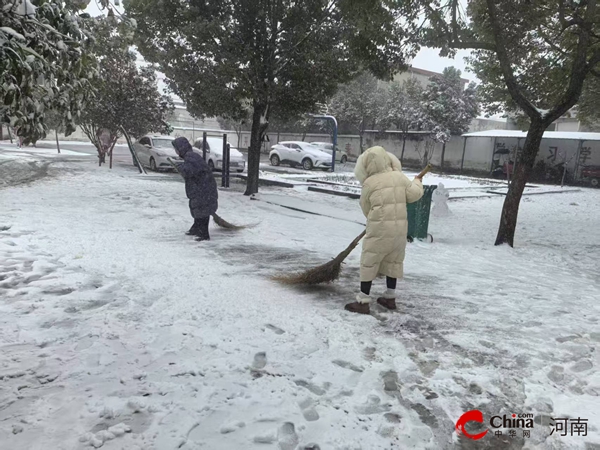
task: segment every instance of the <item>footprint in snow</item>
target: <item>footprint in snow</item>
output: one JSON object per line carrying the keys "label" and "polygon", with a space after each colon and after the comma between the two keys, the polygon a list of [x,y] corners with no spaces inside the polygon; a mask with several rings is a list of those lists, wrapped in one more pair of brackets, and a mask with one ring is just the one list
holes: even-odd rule
{"label": "footprint in snow", "polygon": [[387,412],[391,409],[391,405],[387,404],[381,404],[381,400],[378,396],[374,395],[369,395],[366,403],[355,407],[356,412],[360,414],[369,415]]}
{"label": "footprint in snow", "polygon": [[220,433],[223,434],[227,434],[232,433],[236,431],[241,428],[243,428],[247,425],[243,422],[238,422],[240,421],[237,422],[223,425],[220,429]]}
{"label": "footprint in snow", "polygon": [[564,368],[560,366],[553,366],[550,372],[548,372],[547,377],[552,381],[556,383],[561,383],[564,379]]}
{"label": "footprint in snow", "polygon": [[333,360],[332,363],[340,367],[354,371],[360,373],[364,371],[364,369],[353,364],[349,362],[341,360]]}
{"label": "footprint in snow", "polygon": [[593,365],[591,361],[587,360],[583,359],[585,360],[581,360],[574,364],[570,367],[570,370],[574,372],[583,372],[589,370],[593,368]]}
{"label": "footprint in snow", "polygon": [[397,373],[394,371],[389,371],[381,374],[382,379],[384,383],[384,391],[388,393],[393,392],[399,392],[399,381]]}
{"label": "footprint in snow", "polygon": [[252,364],[252,368],[258,370],[262,369],[266,366],[267,362],[266,352],[259,352],[255,354],[254,359]]}
{"label": "footprint in snow", "polygon": [[322,388],[312,383],[308,382],[304,380],[294,380],[294,382],[297,386],[305,388],[314,394],[320,396],[324,395],[326,393],[325,389]]}
{"label": "footprint in snow", "polygon": [[299,403],[300,408],[305,419],[310,422],[319,420],[320,417],[314,406],[314,402],[311,398],[307,398],[307,399]]}
{"label": "footprint in snow", "polygon": [[285,333],[286,332],[282,329],[278,327],[271,324],[266,324],[265,327],[269,329],[275,333],[276,334],[281,335]]}
{"label": "footprint in snow", "polygon": [[299,441],[298,437],[296,433],[294,424],[291,422],[285,422],[279,429],[277,434],[277,438],[280,450],[295,450],[298,445]]}

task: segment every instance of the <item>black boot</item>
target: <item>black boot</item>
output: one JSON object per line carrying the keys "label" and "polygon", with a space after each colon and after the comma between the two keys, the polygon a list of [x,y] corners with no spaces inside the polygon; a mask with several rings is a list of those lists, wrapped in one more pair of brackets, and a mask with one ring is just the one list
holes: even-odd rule
{"label": "black boot", "polygon": [[190,229],[184,234],[194,236],[199,236],[201,232],[201,225],[199,219],[194,219],[194,223]]}
{"label": "black boot", "polygon": [[199,223],[197,236],[196,241],[209,241],[210,237],[208,229],[210,218],[211,217],[208,217],[204,218],[196,219]]}

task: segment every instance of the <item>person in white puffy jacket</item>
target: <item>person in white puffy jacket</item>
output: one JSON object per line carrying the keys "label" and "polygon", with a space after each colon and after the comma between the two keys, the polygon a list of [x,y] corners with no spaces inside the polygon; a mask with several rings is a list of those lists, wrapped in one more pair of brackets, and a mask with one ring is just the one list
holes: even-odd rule
{"label": "person in white puffy jacket", "polygon": [[355,302],[346,305],[345,309],[352,312],[366,314],[370,312],[370,292],[373,280],[380,275],[386,276],[387,291],[376,301],[386,309],[396,309],[395,294],[397,279],[402,277],[408,226],[406,204],[418,201],[423,195],[422,179],[416,178],[411,181],[402,171],[400,162],[393,154],[389,153],[382,147],[377,146],[368,149],[358,159],[355,170],[355,175],[362,185],[360,204],[364,214],[367,218],[366,234],[363,240],[360,271],[361,288]]}

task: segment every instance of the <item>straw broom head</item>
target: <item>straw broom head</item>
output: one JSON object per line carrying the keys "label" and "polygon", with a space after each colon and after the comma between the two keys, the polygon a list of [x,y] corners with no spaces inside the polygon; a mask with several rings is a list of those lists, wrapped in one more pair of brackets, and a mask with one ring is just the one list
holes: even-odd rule
{"label": "straw broom head", "polygon": [[235,231],[244,229],[250,227],[248,226],[240,226],[232,224],[228,222],[221,217],[215,213],[212,216],[216,224],[220,227],[228,230]]}
{"label": "straw broom head", "polygon": [[363,231],[360,235],[355,238],[349,246],[332,260],[319,266],[295,274],[274,276],[273,279],[287,285],[300,285],[304,284],[313,285],[335,281],[340,275],[342,263],[346,258],[358,244],[367,231]]}

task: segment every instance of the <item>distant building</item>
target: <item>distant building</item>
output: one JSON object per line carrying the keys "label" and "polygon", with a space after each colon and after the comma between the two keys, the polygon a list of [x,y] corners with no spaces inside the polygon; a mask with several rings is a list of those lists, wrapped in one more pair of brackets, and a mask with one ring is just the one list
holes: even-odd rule
{"label": "distant building", "polygon": [[[589,126],[581,123],[577,117],[577,105],[572,108],[564,115],[551,124],[547,131],[576,132],[600,132],[600,123]],[[507,129],[512,130],[521,130],[522,126],[520,126],[514,114],[509,114],[507,120]]]}
{"label": "distant building", "polygon": [[[415,79],[420,82],[423,87],[429,86],[430,82],[430,78],[437,75],[441,75],[443,74],[413,67],[411,67],[406,71],[398,74],[394,76],[393,81],[397,82],[401,84],[405,81],[411,79]],[[463,78],[462,81],[465,88],[468,84],[469,80]]]}
{"label": "distant building", "polygon": [[472,121],[469,127],[469,132],[475,132],[482,131],[503,129],[507,129],[507,121],[504,119],[497,119],[485,118],[480,117],[472,120]]}

